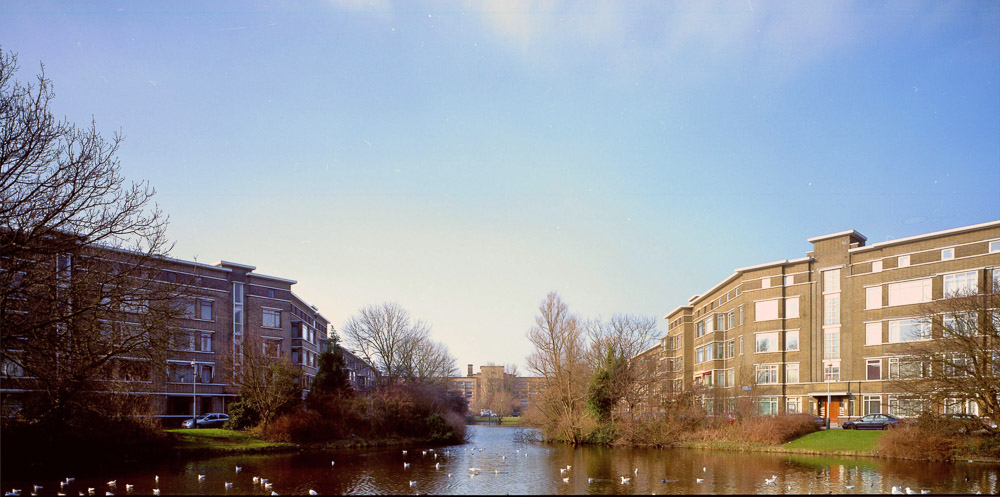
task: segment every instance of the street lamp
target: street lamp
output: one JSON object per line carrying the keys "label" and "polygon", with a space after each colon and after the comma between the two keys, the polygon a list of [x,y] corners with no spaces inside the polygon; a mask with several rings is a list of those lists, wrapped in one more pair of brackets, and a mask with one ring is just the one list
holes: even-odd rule
{"label": "street lamp", "polygon": [[831,393],[830,388],[832,373],[832,366],[826,366],[825,379],[828,389],[828,394],[826,408],[826,428],[829,430],[831,427],[831,416],[830,412],[831,406]]}
{"label": "street lamp", "polygon": [[192,381],[193,387],[193,409],[192,428],[197,428],[197,396],[196,392],[197,376],[196,362],[191,360],[191,364],[193,373]]}

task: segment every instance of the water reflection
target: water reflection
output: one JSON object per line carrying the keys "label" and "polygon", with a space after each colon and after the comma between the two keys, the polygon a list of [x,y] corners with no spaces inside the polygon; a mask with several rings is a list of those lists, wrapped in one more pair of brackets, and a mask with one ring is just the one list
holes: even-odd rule
{"label": "water reflection", "polygon": [[[331,494],[710,494],[889,493],[892,485],[941,493],[998,493],[998,469],[995,465],[963,463],[947,464],[892,460],[732,453],[676,449],[668,450],[594,447],[572,447],[516,442],[514,427],[471,426],[471,443],[447,447],[409,447],[405,456],[400,448],[393,448],[267,455],[238,455],[158,465],[141,469],[105,470],[108,474],[76,475],[76,480],[60,490],[72,495],[94,486],[98,495],[108,490],[106,481],[118,480],[118,494],[124,494],[124,484],[134,484],[134,494],[149,494],[158,487],[162,494],[270,494],[271,490],[253,482],[253,476],[269,479],[278,494],[306,494],[310,490]],[[33,484],[44,485],[38,495],[54,495],[60,488],[58,481],[71,473],[70,469],[31,480],[3,476],[3,491],[20,488],[29,494]]]}

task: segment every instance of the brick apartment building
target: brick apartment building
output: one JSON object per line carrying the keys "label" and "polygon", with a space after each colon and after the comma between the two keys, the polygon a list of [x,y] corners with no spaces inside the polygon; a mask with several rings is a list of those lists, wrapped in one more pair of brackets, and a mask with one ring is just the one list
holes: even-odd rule
{"label": "brick apartment building", "polygon": [[473,364],[468,364],[467,376],[448,378],[450,389],[463,395],[469,404],[470,413],[479,415],[483,402],[491,391],[508,390],[511,394],[513,402],[512,407],[513,414],[519,415],[526,410],[532,398],[540,392],[543,387],[543,378],[533,377],[522,377],[504,372],[504,366],[480,366],[480,373],[473,373]]}
{"label": "brick apartment building", "polygon": [[996,291],[1000,286],[1000,221],[996,221],[866,245],[866,237],[853,230],[810,238],[813,248],[805,257],[740,268],[706,292],[694,296],[667,314],[668,330],[658,345],[638,356],[656,362],[657,387],[650,390],[647,408],[655,410],[666,394],[695,391],[701,404],[711,413],[736,412],[742,403],[764,414],[807,412],[826,416],[828,400],[832,422],[880,411],[908,417],[927,407],[939,411],[978,413],[975,402],[955,398],[949,406],[930,406],[928,401],[896,390],[891,381],[907,374],[907,354],[916,341],[930,339],[932,326],[940,326],[939,321],[927,319],[920,307],[958,292]]}
{"label": "brick apartment building", "polygon": [[[304,395],[317,371],[318,355],[328,347],[327,331],[330,323],[318,310],[292,291],[295,280],[256,273],[253,266],[224,261],[211,265],[195,262],[162,257],[152,260],[151,279],[182,288],[183,316],[170,324],[175,334],[168,347],[165,373],[146,371],[128,378],[128,392],[145,396],[149,400],[152,412],[167,426],[174,426],[190,416],[196,405],[198,413],[226,412],[227,404],[239,396],[225,370],[232,357],[238,356],[244,341],[251,339],[262,344],[265,353],[274,357],[286,357],[301,369],[300,383]],[[31,378],[25,378],[23,370],[6,360],[0,369],[0,391],[6,410],[18,406],[18,393],[32,388]],[[374,370],[347,350],[344,354],[351,381],[358,390],[364,390],[373,382]],[[75,263],[69,256],[61,257],[60,265],[70,274]],[[18,344],[8,339],[3,346],[9,351]],[[122,314],[121,321],[133,320],[126,314]]]}

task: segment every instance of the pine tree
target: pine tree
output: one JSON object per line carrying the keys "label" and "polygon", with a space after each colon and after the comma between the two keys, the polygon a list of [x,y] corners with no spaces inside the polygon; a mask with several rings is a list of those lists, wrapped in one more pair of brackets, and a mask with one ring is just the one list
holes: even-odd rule
{"label": "pine tree", "polygon": [[353,396],[354,390],[349,380],[342,352],[339,343],[339,338],[331,326],[331,344],[329,348],[318,356],[318,370],[306,399],[308,408],[316,408],[326,399],[338,397],[348,397]]}

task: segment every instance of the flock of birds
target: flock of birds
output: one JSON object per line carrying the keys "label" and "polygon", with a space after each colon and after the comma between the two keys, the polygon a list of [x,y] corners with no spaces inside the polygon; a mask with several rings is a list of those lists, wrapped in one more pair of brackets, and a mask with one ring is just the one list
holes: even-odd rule
{"label": "flock of birds", "polygon": [[[253,476],[252,481],[255,489],[259,488],[265,492],[269,490],[272,496],[278,495],[273,488],[273,483],[269,479],[258,476]],[[914,490],[909,487],[893,486],[890,494],[930,494],[930,490]],[[433,468],[439,471],[442,467],[438,452],[433,449],[422,450],[422,458],[431,454],[436,461]],[[563,483],[570,483],[572,464],[558,470]],[[107,488],[103,495],[112,496],[118,489],[117,479],[106,482]],[[68,495],[63,491],[76,479],[68,477],[59,482],[60,490],[57,495]],[[637,477],[640,469],[635,467],[632,476],[619,476],[620,485],[630,484],[633,477]],[[80,496],[92,496],[97,495],[97,489],[89,486],[84,492],[81,488],[78,492]],[[470,478],[477,476],[483,472],[482,468],[470,466],[468,470]],[[12,489],[4,493],[5,497],[21,496],[22,489]],[[777,474],[763,480],[765,485],[776,485],[778,480]],[[482,446],[462,449],[472,454],[485,452]],[[154,479],[153,495],[160,495],[158,474]],[[223,491],[230,491],[233,487],[233,481],[223,481]],[[132,484],[125,483],[124,487],[125,493],[132,493],[136,487]],[[36,495],[44,488],[40,485],[33,485],[31,496]],[[206,474],[197,474],[197,481],[203,483],[206,479]],[[403,460],[403,471],[411,469],[411,463]],[[591,484],[604,480],[587,477],[587,483]],[[417,487],[418,481],[408,479],[409,487]],[[705,483],[705,478],[695,478],[695,484]],[[449,458],[452,454],[450,450],[445,450],[442,455]],[[662,483],[672,483],[679,480],[660,479]],[[243,471],[242,466],[235,466],[235,474]],[[309,488],[308,495],[319,495],[315,490]],[[402,455],[405,460],[408,454],[408,450],[402,450]],[[501,461],[506,460],[506,455],[497,454]],[[843,487],[847,490],[853,490],[853,485]],[[498,475],[500,470],[494,469],[493,473]],[[331,461],[331,467],[336,465],[336,461]],[[707,467],[703,467],[702,472],[707,473]],[[523,456],[527,458],[529,453],[524,452]],[[448,472],[447,477],[451,478],[452,474]],[[516,453],[521,453],[521,449],[517,449]],[[789,484],[788,491],[793,488]]]}

